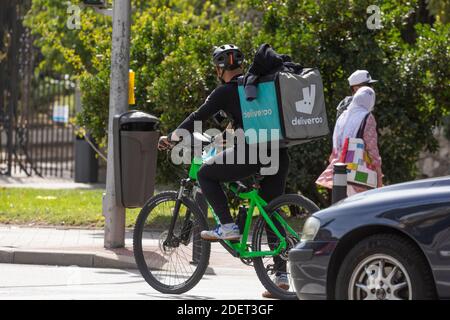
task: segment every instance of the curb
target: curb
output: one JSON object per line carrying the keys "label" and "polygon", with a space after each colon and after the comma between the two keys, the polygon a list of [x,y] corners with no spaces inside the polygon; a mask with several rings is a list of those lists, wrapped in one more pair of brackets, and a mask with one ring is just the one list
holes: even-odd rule
{"label": "curb", "polygon": [[[45,265],[62,266],[74,266],[92,268],[132,269],[138,269],[133,256],[118,255],[113,253],[96,253],[79,251],[79,252],[50,251],[40,250],[27,250],[3,248],[0,251],[0,263],[19,264]],[[208,267],[205,274],[211,275],[215,275],[214,268]]]}
{"label": "curb", "polygon": [[34,250],[10,249],[0,249],[0,263],[25,264],[46,265],[69,266],[75,265],[80,267],[99,268],[112,268],[133,269],[137,268],[133,257],[113,254],[98,253],[78,251],[72,252],[56,251]]}

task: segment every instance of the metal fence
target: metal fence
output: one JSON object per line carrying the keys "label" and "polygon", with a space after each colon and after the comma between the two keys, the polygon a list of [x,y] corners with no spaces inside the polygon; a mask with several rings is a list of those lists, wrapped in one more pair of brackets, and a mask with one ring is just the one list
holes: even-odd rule
{"label": "metal fence", "polygon": [[74,138],[73,119],[75,112],[75,83],[67,77],[59,78],[42,76],[31,80],[31,88],[28,99],[23,98],[25,94],[21,95],[23,99],[18,99],[8,115],[4,119],[0,136],[0,172],[4,174],[17,175],[30,175],[63,177],[68,178],[73,177],[74,165]]}
{"label": "metal fence", "polygon": [[0,9],[0,143],[0,174],[9,175],[36,175],[43,176],[72,177],[74,173],[74,130],[71,124],[75,113],[75,85],[69,76],[63,76],[52,74],[36,74],[36,68],[40,62],[41,55],[38,49],[33,45],[34,39],[29,30],[23,26],[23,17],[31,5],[31,0],[14,0],[6,2],[1,2]]}

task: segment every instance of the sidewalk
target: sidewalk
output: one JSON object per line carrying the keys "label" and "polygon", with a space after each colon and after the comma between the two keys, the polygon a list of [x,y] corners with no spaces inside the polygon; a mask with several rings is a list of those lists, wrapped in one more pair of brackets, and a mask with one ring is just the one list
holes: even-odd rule
{"label": "sidewalk", "polygon": [[[103,247],[103,230],[95,229],[74,229],[50,227],[36,228],[18,226],[0,225],[0,263],[30,264],[68,266],[74,265],[82,267],[133,269],[136,267],[132,250],[132,230],[126,231],[126,248],[108,250]],[[209,267],[207,273],[214,274],[214,268],[231,268],[235,269],[250,268],[237,259],[233,257],[218,243],[213,243]]]}
{"label": "sidewalk", "polygon": [[34,176],[30,177],[24,176],[15,176],[11,177],[2,175],[0,175],[0,188],[22,188],[45,189],[55,189],[59,190],[64,189],[104,189],[106,185],[99,183],[94,184],[80,183],[75,183],[73,179],[51,178],[42,178]]}

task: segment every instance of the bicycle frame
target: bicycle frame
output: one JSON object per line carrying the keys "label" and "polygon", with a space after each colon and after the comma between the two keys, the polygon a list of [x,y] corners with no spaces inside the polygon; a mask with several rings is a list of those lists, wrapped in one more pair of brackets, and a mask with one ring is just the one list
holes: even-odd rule
{"label": "bicycle frame", "polygon": [[[227,186],[232,192],[242,200],[247,200],[249,204],[244,228],[240,242],[236,242],[225,240],[220,242],[230,253],[236,257],[247,259],[268,256],[278,256],[287,246],[286,239],[277,229],[270,216],[264,209],[268,204],[259,195],[258,189],[253,189],[248,192],[239,192],[238,188],[231,183]],[[250,251],[247,243],[252,223],[252,219],[256,208],[267,224],[280,241],[278,246],[273,251]],[[289,225],[278,212],[274,212],[270,215],[279,222],[286,231],[298,240],[300,240],[299,236]],[[203,160],[199,158],[194,158],[189,171],[190,180],[197,181],[197,174],[203,162]],[[213,209],[209,205],[215,220],[218,224],[220,223],[219,219]]]}

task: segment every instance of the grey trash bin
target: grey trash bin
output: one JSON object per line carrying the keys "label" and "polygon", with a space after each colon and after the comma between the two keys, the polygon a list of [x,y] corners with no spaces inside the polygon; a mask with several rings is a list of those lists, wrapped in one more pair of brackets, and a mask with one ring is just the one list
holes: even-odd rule
{"label": "grey trash bin", "polygon": [[117,204],[126,208],[142,208],[146,201],[153,195],[154,191],[157,159],[157,147],[159,136],[159,119],[149,114],[139,111],[131,111],[115,116],[113,124],[114,146],[116,151],[114,155],[115,166],[115,185]]}
{"label": "grey trash bin", "polygon": [[78,183],[94,183],[98,182],[98,160],[96,157],[96,153],[86,140],[84,138],[77,135],[75,139],[75,176],[74,180]]}

